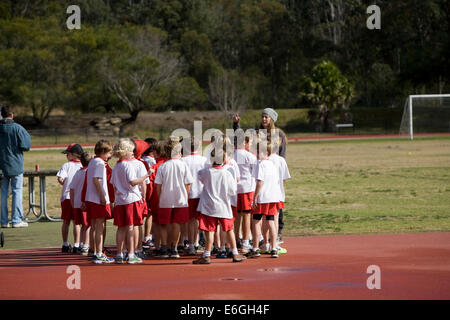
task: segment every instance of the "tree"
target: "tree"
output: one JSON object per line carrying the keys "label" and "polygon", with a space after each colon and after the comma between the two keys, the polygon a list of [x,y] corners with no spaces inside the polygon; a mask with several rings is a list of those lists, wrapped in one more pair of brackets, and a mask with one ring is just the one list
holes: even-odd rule
{"label": "tree", "polygon": [[24,106],[31,109],[35,122],[39,125],[43,124],[55,108],[63,105],[73,97],[72,85],[74,80],[73,67],[73,62],[75,58],[74,51],[70,44],[69,38],[62,33],[56,19],[49,18],[40,20],[22,19],[14,19],[5,23],[0,23],[0,34],[5,35],[1,42],[6,45],[0,51],[0,72],[2,76],[0,82],[0,94],[7,102]]}
{"label": "tree", "polygon": [[121,32],[118,44],[120,46],[112,50],[108,56],[104,58],[100,72],[105,85],[126,107],[130,115],[129,119],[125,119],[124,124],[130,123],[135,121],[142,110],[155,108],[162,104],[167,103],[169,95],[166,90],[173,85],[179,76],[181,71],[182,63],[178,56],[163,46],[161,39],[164,36],[162,32],[155,28],[149,27],[144,28],[130,27]]}
{"label": "tree", "polygon": [[302,90],[298,96],[317,107],[321,117],[323,131],[328,131],[329,127],[329,118],[330,114],[337,111],[339,112],[349,108],[350,102],[354,95],[354,91],[353,86],[347,78],[343,76],[336,65],[329,61],[324,61],[313,67],[311,76],[304,76],[302,80]]}
{"label": "tree", "polygon": [[238,81],[239,75],[236,70],[229,71],[222,69],[217,74],[210,77],[209,80],[209,100],[216,108],[226,113],[227,113],[240,111],[246,107],[247,101],[247,97]]}

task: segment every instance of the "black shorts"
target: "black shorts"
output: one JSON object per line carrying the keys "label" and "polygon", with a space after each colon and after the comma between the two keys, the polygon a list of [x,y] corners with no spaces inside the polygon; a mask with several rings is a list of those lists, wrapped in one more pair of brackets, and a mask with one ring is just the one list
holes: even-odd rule
{"label": "black shorts", "polygon": [[274,221],[274,217],[275,217],[274,215],[270,215],[256,214],[251,215],[253,216],[253,220],[258,220],[258,221],[262,219],[263,216],[265,216],[267,221]]}

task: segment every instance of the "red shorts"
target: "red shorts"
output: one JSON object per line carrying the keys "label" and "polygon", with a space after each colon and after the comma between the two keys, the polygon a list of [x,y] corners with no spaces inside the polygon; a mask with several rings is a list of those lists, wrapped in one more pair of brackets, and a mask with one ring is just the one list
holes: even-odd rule
{"label": "red shorts", "polygon": [[159,198],[156,194],[156,189],[154,192],[155,195],[152,194],[151,199],[150,197],[149,203],[150,205],[148,206],[149,212],[151,212],[153,216],[156,212],[157,213],[159,206]]}
{"label": "red shorts", "polygon": [[199,219],[199,229],[202,230],[212,232],[216,232],[218,224],[219,225],[220,224],[223,231],[228,231],[233,230],[234,226],[234,218],[230,219],[222,218],[217,218],[205,215],[201,213],[200,212]]}
{"label": "red shorts", "polygon": [[237,207],[233,206],[231,206],[233,214],[233,216],[235,219],[238,215],[238,212]]}
{"label": "red shorts", "polygon": [[146,201],[142,201],[144,202],[140,203],[141,216],[144,218],[145,218],[150,215],[148,211],[149,211],[148,208],[147,203]]}
{"label": "red shorts", "polygon": [[87,216],[87,212],[85,211],[83,211],[79,208],[73,208],[74,220],[74,224],[78,225],[87,226],[85,227],[90,226],[90,221],[88,221]]}
{"label": "red shorts", "polygon": [[182,207],[180,208],[159,208],[158,210],[157,219],[159,224],[165,225],[173,223],[179,223],[177,224],[185,223],[189,222],[189,208],[187,207]]}
{"label": "red shorts", "polygon": [[272,215],[276,215],[278,213],[277,208],[278,202],[274,203],[262,203],[258,204],[257,208],[252,210],[252,214]]}
{"label": "red shorts", "polygon": [[237,195],[237,210],[240,211],[248,211],[252,210],[252,209],[251,205],[253,200],[254,194],[254,192],[251,192],[247,193],[241,193]]}
{"label": "red shorts", "polygon": [[85,203],[87,212],[88,214],[88,218],[89,220],[96,219],[103,219],[101,218],[107,219],[111,219],[112,217],[111,208],[109,203],[105,206],[92,202],[86,201]]}
{"label": "red shorts", "polygon": [[74,215],[72,206],[71,205],[70,199],[65,199],[65,200],[61,202],[61,219],[65,221],[69,221],[74,219]]}
{"label": "red shorts", "polygon": [[198,219],[199,217],[199,212],[198,214],[197,209],[199,202],[200,198],[196,198],[192,199],[188,199],[189,211],[189,219],[196,218]]}
{"label": "red shorts", "polygon": [[285,208],[284,203],[285,202],[281,201],[277,204],[277,210],[284,209]]}
{"label": "red shorts", "polygon": [[130,204],[120,205],[116,205],[113,210],[114,224],[119,227],[128,226],[130,225],[139,226],[143,224],[143,216],[142,216],[144,204],[141,202],[137,201]]}

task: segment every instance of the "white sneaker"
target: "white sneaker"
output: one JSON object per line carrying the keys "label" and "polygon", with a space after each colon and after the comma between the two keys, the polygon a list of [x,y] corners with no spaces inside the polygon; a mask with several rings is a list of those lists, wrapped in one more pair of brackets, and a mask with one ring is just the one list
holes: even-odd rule
{"label": "white sneaker", "polygon": [[28,227],[28,223],[23,221],[21,221],[21,222],[17,224],[13,224],[12,227],[15,228]]}
{"label": "white sneaker", "polygon": [[251,251],[252,247],[251,245],[242,245],[241,252],[243,253],[247,253]]}
{"label": "white sneaker", "polygon": [[2,223],[1,228],[10,228],[10,224],[9,223],[7,224],[3,224]]}

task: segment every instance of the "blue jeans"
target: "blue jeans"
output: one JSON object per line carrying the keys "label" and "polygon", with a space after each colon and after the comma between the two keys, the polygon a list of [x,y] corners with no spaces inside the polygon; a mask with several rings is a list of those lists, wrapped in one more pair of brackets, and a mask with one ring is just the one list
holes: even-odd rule
{"label": "blue jeans", "polygon": [[4,225],[8,224],[8,201],[9,187],[11,184],[12,196],[12,206],[11,210],[12,224],[14,225],[20,223],[23,219],[22,191],[23,187],[23,174],[15,176],[5,176],[4,174],[1,184],[1,224]]}

